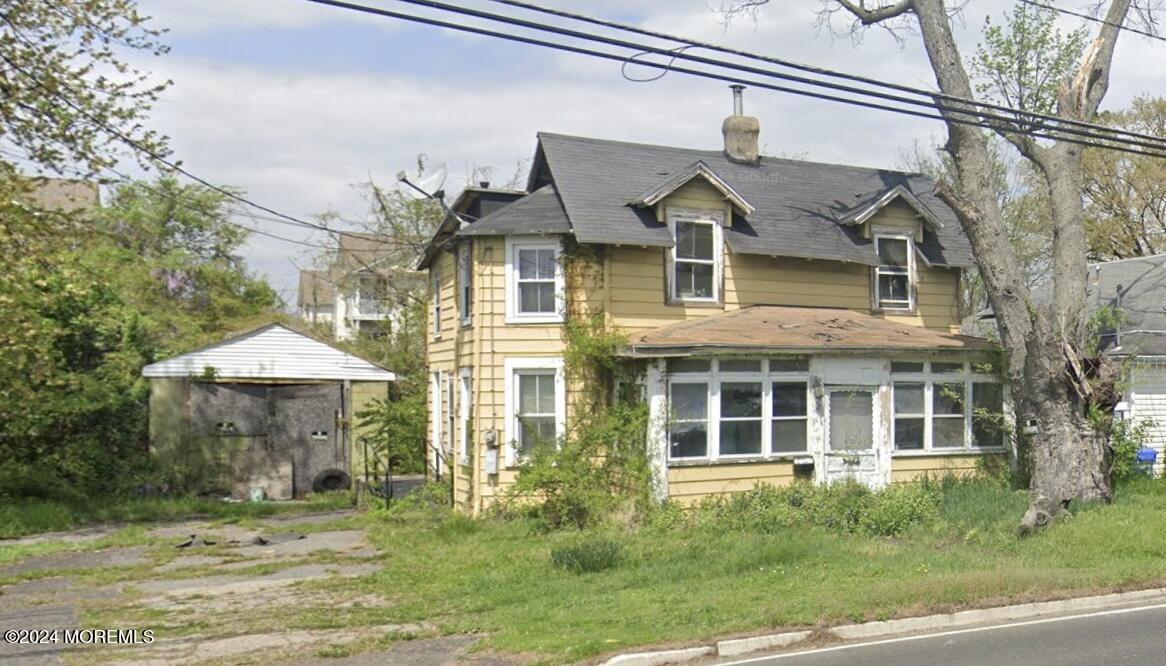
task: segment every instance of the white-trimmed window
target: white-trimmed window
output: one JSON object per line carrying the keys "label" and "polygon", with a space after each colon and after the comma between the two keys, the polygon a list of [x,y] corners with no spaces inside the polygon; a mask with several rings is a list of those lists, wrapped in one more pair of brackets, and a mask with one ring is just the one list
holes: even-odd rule
{"label": "white-trimmed window", "polygon": [[434,267],[432,270],[432,283],[431,287],[432,299],[432,334],[436,338],[441,336],[442,326],[441,322],[442,312],[441,275],[440,269]]}
{"label": "white-trimmed window", "polygon": [[563,321],[563,273],[560,263],[561,245],[559,241],[540,238],[528,239],[519,237],[508,239],[506,247],[507,323],[554,323]]}
{"label": "white-trimmed window", "polygon": [[508,444],[508,464],[512,465],[522,459],[536,443],[554,442],[564,434],[566,405],[562,358],[510,358],[505,360],[505,407],[507,416],[506,437]]}
{"label": "white-trimmed window", "polygon": [[473,284],[472,273],[472,241],[466,240],[459,246],[457,255],[458,281],[458,299],[459,319],[462,326],[469,326],[472,322],[472,290]]}
{"label": "white-trimmed window", "polygon": [[460,434],[459,447],[459,458],[462,465],[471,465],[473,449],[473,437],[471,420],[472,416],[472,368],[462,366],[459,370],[459,386],[460,390],[459,401],[459,430]]}
{"label": "white-trimmed window", "polygon": [[992,374],[976,372],[975,366],[970,370],[964,362],[934,361],[930,362],[892,362],[893,441],[895,452],[938,452],[1003,448],[1006,443],[1006,431],[1003,427],[1003,387]]}
{"label": "white-trimmed window", "polygon": [[910,311],[914,309],[913,273],[914,267],[913,239],[909,235],[877,233],[873,236],[879,263],[875,270],[875,301],[877,309],[891,311]]}
{"label": "white-trimmed window", "polygon": [[444,386],[446,397],[446,440],[444,444],[444,450],[448,459],[452,460],[456,454],[455,449],[456,433],[455,429],[457,417],[455,410],[455,382],[449,372],[443,373]]}
{"label": "white-trimmed window", "polygon": [[719,211],[707,211],[680,209],[668,211],[668,223],[674,242],[669,254],[669,301],[674,302],[701,302],[716,303],[720,301],[722,262],[722,232],[723,214]]}
{"label": "white-trimmed window", "polygon": [[443,473],[443,467],[442,462],[443,458],[441,449],[443,440],[442,429],[442,384],[443,372],[434,370],[431,374],[430,406],[430,423],[431,435],[430,439],[431,457],[430,466],[436,479],[440,480]]}
{"label": "white-trimmed window", "polygon": [[668,363],[668,392],[670,404],[669,435],[669,458],[673,460],[760,458],[768,456],[804,453],[808,450],[807,425],[810,399],[808,388],[808,362],[804,359],[676,359]]}

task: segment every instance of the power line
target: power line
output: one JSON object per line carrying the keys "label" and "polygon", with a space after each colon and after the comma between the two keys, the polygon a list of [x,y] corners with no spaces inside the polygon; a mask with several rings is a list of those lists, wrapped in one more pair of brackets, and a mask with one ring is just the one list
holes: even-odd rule
{"label": "power line", "polygon": [[[32,83],[71,108],[111,136],[139,153],[164,166],[220,194],[245,205],[272,215],[280,222],[337,235],[344,233],[321,224],[309,222],[256,202],[229,189],[218,185],[191,172],[175,162],[169,160],[92,114],[69,98],[46,85],[36,76],[14,61],[6,54],[0,51],[0,57],[12,68],[23,75]],[[370,240],[388,245],[395,244],[391,238],[375,238]],[[20,38],[28,43],[27,39],[9,24]]]}
{"label": "power line", "polygon": [[1155,33],[1148,31],[1105,20],[1105,19],[1039,2],[1032,0],[1018,0],[1023,4],[1056,12],[1113,27],[1129,32],[1148,37],[1161,41],[1166,41],[1164,37]]}
{"label": "power line", "polygon": [[[982,111],[945,106],[932,102],[923,105],[930,109],[959,115],[947,116],[836,95],[785,86],[713,72],[641,60],[639,65],[732,83],[746,84],[766,89],[862,107],[996,130],[999,126],[989,120],[1015,123],[1016,119],[986,114]],[[318,4],[438,27],[626,63],[628,56],[479,27],[338,0],[305,0]],[[661,53],[674,58],[694,59],[698,57],[673,50],[665,51],[640,44],[636,44],[490,13],[423,0],[399,0],[407,3],[555,33],[645,51]],[[1044,131],[1035,128],[1004,131],[1088,146],[1157,157],[1166,157],[1166,139],[1148,136],[1153,142],[1125,141],[1132,144],[1141,144],[1151,150],[1140,150],[1109,143],[1097,143],[1047,132],[1066,132],[1097,141],[1114,141],[1119,139],[1087,132],[1059,127]],[[806,84],[886,99],[888,95],[805,78]],[[791,76],[709,59],[703,59],[720,67],[761,73],[766,76],[787,78]],[[918,106],[919,100],[905,100]],[[1096,127],[1112,132],[1112,128]],[[1026,112],[1012,110],[1018,115]]]}
{"label": "power line", "polygon": [[488,0],[494,3],[640,35],[679,43],[687,47],[696,47],[761,62],[769,63],[815,75],[835,78],[920,96],[975,106],[1036,119],[1046,120],[1104,132],[1152,141],[1163,141],[1162,137],[1071,119],[1033,111],[1024,111],[1003,105],[895,83],[764,55],[680,36],[646,29],[629,24],[547,7],[522,0]]}

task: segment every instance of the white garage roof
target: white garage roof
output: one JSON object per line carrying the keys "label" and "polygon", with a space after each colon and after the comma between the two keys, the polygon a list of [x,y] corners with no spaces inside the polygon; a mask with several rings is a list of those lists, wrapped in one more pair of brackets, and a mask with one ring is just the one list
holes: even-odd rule
{"label": "white garage roof", "polygon": [[394,381],[394,373],[347,353],[278,324],[272,324],[228,340],[162,361],[145,366],[141,374],[148,378],[190,378],[204,374],[209,366],[217,378],[262,379]]}

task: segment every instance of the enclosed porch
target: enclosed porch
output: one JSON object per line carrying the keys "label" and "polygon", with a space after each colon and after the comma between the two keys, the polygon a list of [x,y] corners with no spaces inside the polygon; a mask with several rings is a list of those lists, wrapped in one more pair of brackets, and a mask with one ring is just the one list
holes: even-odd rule
{"label": "enclosed porch", "polygon": [[651,415],[648,445],[655,473],[657,497],[692,503],[707,495],[746,490],[759,483],[781,485],[799,478],[821,483],[853,480],[875,488],[927,474],[967,473],[985,456],[1001,457],[1007,451],[1005,395],[992,362],[992,346],[987,340],[926,329],[847,310],[757,306],[730,313],[671,325],[632,336],[628,354],[648,361],[646,393]]}

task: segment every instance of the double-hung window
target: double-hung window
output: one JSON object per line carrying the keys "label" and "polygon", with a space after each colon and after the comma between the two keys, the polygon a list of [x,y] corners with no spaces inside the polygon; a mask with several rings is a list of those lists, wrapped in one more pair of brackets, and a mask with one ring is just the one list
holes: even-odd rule
{"label": "double-hung window", "polygon": [[432,268],[432,284],[431,288],[432,296],[432,333],[435,338],[441,336],[442,328],[442,305],[441,282],[441,271],[437,268]]}
{"label": "double-hung window", "polygon": [[458,250],[457,256],[458,280],[458,305],[460,322],[462,326],[469,326],[471,322],[472,294],[472,243],[467,240],[462,243]]}
{"label": "double-hung window", "polygon": [[460,439],[459,446],[459,457],[462,465],[471,465],[473,447],[472,426],[472,368],[464,367],[459,369],[459,385],[460,389],[459,402]]}
{"label": "double-hung window", "polygon": [[974,363],[970,372],[964,362],[892,362],[893,423],[894,447],[896,452],[953,451],[968,449],[997,449],[1006,446],[1004,421],[1003,387],[990,372],[978,372]]}
{"label": "double-hung window", "polygon": [[875,270],[875,292],[877,309],[910,311],[914,308],[913,282],[912,270],[914,265],[913,246],[911,237],[906,235],[875,234],[874,241],[879,263]]}
{"label": "double-hung window", "polygon": [[670,300],[674,302],[720,302],[720,292],[722,244],[722,213],[714,211],[676,210],[669,213],[668,222],[675,243],[670,253]]}
{"label": "double-hung window", "polygon": [[770,455],[786,455],[807,451],[807,424],[809,411],[808,368],[805,359],[679,359],[668,363],[670,412],[669,427],[669,458],[674,460],[763,457]]}
{"label": "double-hung window", "polygon": [[563,278],[560,263],[560,243],[556,240],[536,239],[532,240],[510,239],[507,243],[506,273],[507,277],[507,319],[509,323],[538,323],[561,322],[563,309]]}
{"label": "double-hung window", "polygon": [[540,444],[554,444],[563,433],[565,410],[565,388],[561,358],[512,358],[506,360],[506,407],[508,412],[507,435],[510,444],[509,463],[514,464],[530,453],[533,447]]}

